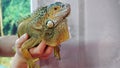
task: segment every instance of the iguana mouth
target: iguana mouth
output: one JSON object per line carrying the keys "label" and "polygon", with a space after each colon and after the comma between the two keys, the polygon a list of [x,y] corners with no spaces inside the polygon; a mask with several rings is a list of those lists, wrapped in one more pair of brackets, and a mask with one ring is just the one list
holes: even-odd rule
{"label": "iguana mouth", "polygon": [[67,18],[65,17],[68,17],[70,13],[70,11],[65,15],[66,16],[62,18],[65,19]]}
{"label": "iguana mouth", "polygon": [[68,18],[68,16],[70,13],[71,9],[70,8],[70,4],[66,4],[66,10],[65,10],[67,13],[63,19],[65,19],[67,16]]}

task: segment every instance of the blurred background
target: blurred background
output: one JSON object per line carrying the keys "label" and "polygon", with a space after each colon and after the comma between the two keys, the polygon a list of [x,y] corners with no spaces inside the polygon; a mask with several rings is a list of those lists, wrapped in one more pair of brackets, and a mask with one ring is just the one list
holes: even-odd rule
{"label": "blurred background", "polygon": [[[28,16],[26,15],[30,14],[30,0],[0,0],[0,36],[9,35],[16,35],[17,27],[17,23],[15,23],[23,17]],[[0,68],[10,68],[10,63],[11,57],[0,57]]]}
{"label": "blurred background", "polygon": [[120,0],[85,0],[85,18],[84,16],[85,20],[85,47],[84,51],[85,55],[85,60],[84,58],[85,63],[84,68],[120,68],[120,35],[119,37],[120,33]]}
{"label": "blurred background", "polygon": [[1,30],[3,31],[3,35],[13,35],[14,34],[15,36],[16,32],[17,26],[16,22],[22,18],[23,17],[28,16],[26,15],[30,14],[30,0],[23,0],[19,1],[19,0],[18,1],[14,0],[0,0],[1,2],[0,6],[1,4],[0,9],[1,7],[0,11],[1,10],[0,14],[1,12],[0,17],[2,19],[1,22]]}
{"label": "blurred background", "polygon": [[[63,43],[62,42],[61,51],[61,58],[63,58],[59,61],[55,60],[53,56],[51,56],[47,61],[41,60],[40,64],[42,68],[120,68],[120,29],[120,0],[21,0],[17,2],[18,1],[12,0],[1,0],[4,2],[1,2],[2,4],[2,12],[0,12],[2,14],[0,18],[1,21],[0,22],[2,21],[2,31],[5,32],[2,34],[6,35],[17,34],[13,32],[16,27],[13,28],[13,22],[19,19],[20,18],[13,19],[13,17],[12,17],[15,14],[15,15],[20,14],[20,16],[14,16],[17,17],[24,17],[25,13],[26,15],[34,11],[40,6],[46,5],[57,1],[61,1],[65,3],[70,3],[71,5],[71,13],[68,18],[68,24],[70,28],[71,38],[67,41]],[[7,10],[7,7],[10,6],[11,1],[15,1],[14,3],[16,4],[17,8],[16,10],[12,9],[14,8],[8,8],[11,10]],[[4,22],[5,17],[8,17],[12,20],[13,21],[8,21],[8,24],[5,24],[6,20]],[[14,12],[15,11],[19,11],[16,13],[9,13],[8,11]],[[3,8],[4,5],[7,5],[6,10]],[[5,60],[3,64],[0,59],[0,64],[4,65],[4,67]],[[20,6],[22,11],[21,12],[19,8]],[[8,4],[4,4],[2,3],[5,3],[8,2]],[[4,31],[7,30],[11,30],[11,32],[9,31]],[[12,25],[8,26],[10,23],[11,22],[11,24]],[[7,27],[7,29],[3,29],[6,27]],[[24,7],[23,5],[27,4]],[[6,11],[6,14],[6,15],[4,14],[5,12]],[[8,14],[13,14],[11,15],[7,15]],[[12,7],[14,6],[12,5],[11,5]],[[21,3],[20,5],[18,4]],[[24,9],[25,11],[22,10]],[[9,27],[12,26],[11,28]]]}

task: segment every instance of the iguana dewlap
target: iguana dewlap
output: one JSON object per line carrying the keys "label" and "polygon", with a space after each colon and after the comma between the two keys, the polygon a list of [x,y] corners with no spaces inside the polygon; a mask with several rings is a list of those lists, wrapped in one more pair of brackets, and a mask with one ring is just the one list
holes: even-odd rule
{"label": "iguana dewlap", "polygon": [[66,17],[69,15],[70,11],[70,5],[68,4],[64,4],[60,2],[56,2],[56,3],[51,4],[47,6],[38,8],[36,12],[33,13],[27,17],[20,21],[18,22],[20,23],[18,27],[18,37],[19,37],[25,33],[27,33],[29,35],[29,39],[22,45],[21,50],[23,55],[28,62],[28,68],[33,68],[35,64],[31,63],[31,59],[32,61],[33,59],[30,54],[28,50],[31,48],[36,46],[37,45],[43,40],[46,42],[46,45],[51,46],[55,47],[54,48],[54,52],[55,58],[56,56],[59,60],[60,58],[60,52],[59,54],[60,49],[59,49],[58,45],[68,39],[69,39],[69,34],[67,22]]}

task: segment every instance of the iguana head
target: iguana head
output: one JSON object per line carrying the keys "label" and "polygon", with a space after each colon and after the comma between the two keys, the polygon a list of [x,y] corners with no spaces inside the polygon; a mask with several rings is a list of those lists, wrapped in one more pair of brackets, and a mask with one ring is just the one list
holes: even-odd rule
{"label": "iguana head", "polygon": [[50,28],[57,25],[57,24],[68,16],[70,12],[70,5],[68,4],[64,4],[60,2],[57,2],[48,6],[47,7],[47,15],[46,26],[47,24],[49,28],[50,26]]}

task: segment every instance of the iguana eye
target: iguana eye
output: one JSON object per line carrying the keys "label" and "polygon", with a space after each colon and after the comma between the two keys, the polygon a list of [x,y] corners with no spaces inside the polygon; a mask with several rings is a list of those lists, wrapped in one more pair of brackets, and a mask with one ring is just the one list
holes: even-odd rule
{"label": "iguana eye", "polygon": [[54,10],[57,10],[57,7],[55,7]]}
{"label": "iguana eye", "polygon": [[46,24],[48,28],[52,28],[54,26],[54,22],[50,20],[49,21],[48,20]]}

